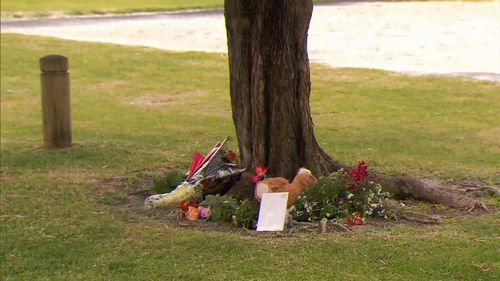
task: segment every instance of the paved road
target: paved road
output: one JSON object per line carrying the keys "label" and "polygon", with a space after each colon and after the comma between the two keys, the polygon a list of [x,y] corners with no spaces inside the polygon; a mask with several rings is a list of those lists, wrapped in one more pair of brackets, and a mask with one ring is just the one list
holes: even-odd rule
{"label": "paved road", "polygon": [[[321,5],[315,6],[309,32],[309,52],[311,61],[322,63],[335,67],[352,67],[371,68],[418,74],[464,75],[476,78],[500,82],[500,2],[484,2],[480,3],[464,2],[416,2],[380,3],[367,2]],[[226,52],[226,37],[222,10],[213,11],[131,15],[122,16],[54,19],[31,21],[2,22],[0,31],[27,34],[42,35],[75,40],[105,42],[120,44],[143,46],[175,51]]]}

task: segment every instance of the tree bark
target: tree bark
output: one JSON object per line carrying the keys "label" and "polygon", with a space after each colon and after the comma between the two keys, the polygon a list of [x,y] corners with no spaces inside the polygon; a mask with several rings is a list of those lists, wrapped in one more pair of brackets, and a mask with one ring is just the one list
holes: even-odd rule
{"label": "tree bark", "polygon": [[[253,187],[248,180],[257,166],[270,167],[270,176],[281,176],[291,180],[300,167],[308,167],[316,176],[325,175],[345,167],[335,161],[323,151],[314,137],[314,128],[309,105],[309,100],[311,87],[309,63],[307,49],[307,35],[313,8],[312,0],[225,0],[225,17],[227,34],[230,77],[230,91],[232,111],[239,148],[241,166],[247,169],[240,182],[233,187],[228,193],[236,197],[247,197],[253,195]],[[388,186],[389,191],[400,194],[416,194],[417,199],[434,200],[442,197],[436,197],[430,187],[417,180],[385,177],[373,173],[372,176]],[[462,206],[451,202],[452,206]]]}
{"label": "tree bark", "polygon": [[293,178],[298,168],[306,166],[316,174],[324,174],[335,169],[335,163],[320,147],[315,139],[309,105],[310,87],[310,74],[307,50],[307,34],[312,13],[312,1],[285,1],[251,0],[232,1],[228,0],[225,4],[225,14],[228,39],[228,48],[230,71],[230,88],[233,117],[240,150],[241,165],[251,171],[257,166],[271,166],[270,174]]}

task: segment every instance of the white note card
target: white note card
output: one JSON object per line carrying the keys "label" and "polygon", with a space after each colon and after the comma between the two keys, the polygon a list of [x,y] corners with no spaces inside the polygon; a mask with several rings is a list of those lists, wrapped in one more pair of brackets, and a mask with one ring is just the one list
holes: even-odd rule
{"label": "white note card", "polygon": [[258,220],[257,225],[257,231],[283,231],[284,225],[286,214],[286,209],[288,197],[288,192],[281,192],[279,193],[263,193],[261,200]]}

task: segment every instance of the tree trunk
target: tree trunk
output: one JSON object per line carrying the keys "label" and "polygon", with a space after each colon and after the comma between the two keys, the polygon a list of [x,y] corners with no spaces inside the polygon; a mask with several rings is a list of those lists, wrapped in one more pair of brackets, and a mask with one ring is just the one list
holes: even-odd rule
{"label": "tree trunk", "polygon": [[336,164],[319,146],[314,136],[313,127],[309,106],[310,86],[310,75],[307,48],[307,34],[312,13],[312,1],[275,1],[263,0],[235,1],[227,0],[225,4],[225,10],[230,70],[230,88],[233,117],[240,150],[241,165],[251,171],[257,166],[269,166],[271,174],[292,178],[300,167],[307,167],[317,174],[323,174],[333,170]]}
{"label": "tree trunk", "polygon": [[[230,90],[232,111],[240,153],[240,163],[248,171],[241,180],[229,193],[236,197],[245,197],[253,194],[249,179],[257,165],[270,167],[270,175],[292,179],[300,167],[307,167],[316,175],[324,175],[343,167],[326,154],[318,144],[315,138],[309,103],[311,85],[309,63],[307,49],[307,35],[313,8],[312,0],[225,0],[225,16],[227,33],[230,77]],[[403,194],[407,191],[399,189],[414,181],[396,181],[373,175],[391,185],[390,190]]]}

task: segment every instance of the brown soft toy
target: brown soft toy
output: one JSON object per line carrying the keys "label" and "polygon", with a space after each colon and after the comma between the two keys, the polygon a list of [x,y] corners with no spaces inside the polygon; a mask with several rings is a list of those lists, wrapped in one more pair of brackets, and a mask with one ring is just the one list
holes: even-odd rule
{"label": "brown soft toy", "polygon": [[310,170],[303,168],[301,168],[291,183],[287,179],[280,177],[271,178],[261,181],[256,185],[255,190],[255,197],[259,203],[262,197],[262,193],[288,192],[289,193],[288,197],[287,208],[289,208],[294,205],[299,196],[307,189],[313,187],[317,183],[317,179],[313,176]]}

